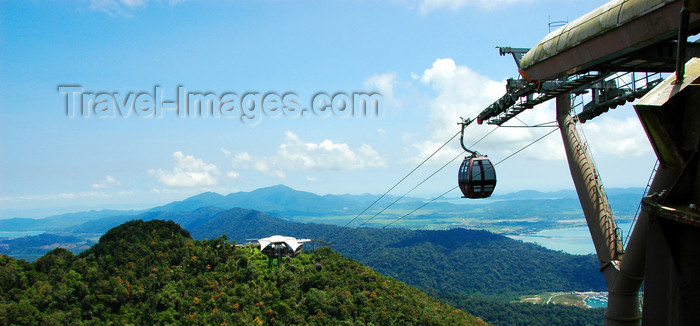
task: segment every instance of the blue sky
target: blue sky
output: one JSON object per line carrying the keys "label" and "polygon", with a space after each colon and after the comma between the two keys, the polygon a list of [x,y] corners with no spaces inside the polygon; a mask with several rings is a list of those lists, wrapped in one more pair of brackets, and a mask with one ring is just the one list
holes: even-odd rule
{"label": "blue sky", "polygon": [[[225,194],[279,184],[320,194],[383,193],[457,131],[458,117],[473,117],[505,91],[504,79],[518,76],[513,59],[499,56],[496,46],[531,47],[548,33],[547,20],[572,20],[606,1],[495,0],[295,1],[204,1],[88,0],[80,1],[0,1],[0,209],[19,210],[46,207],[136,208],[178,200],[207,190]],[[179,85],[191,92],[222,94],[295,94],[301,107],[309,107],[314,94],[380,92],[384,108],[380,116],[318,116],[312,113],[272,116],[261,115],[255,124],[232,118],[206,116],[182,117],[169,110],[158,117],[123,116],[103,117],[95,114],[66,116],[66,96],[57,87],[77,84],[84,93],[118,94],[121,98],[140,93],[152,94],[158,85],[167,101],[176,99]],[[583,125],[607,187],[644,187],[655,158],[631,106],[625,106]],[[498,166],[497,194],[528,189],[548,191],[573,188],[557,132]],[[547,132],[541,129],[500,128],[475,148],[497,162]],[[455,141],[392,193],[401,195],[459,153],[459,144]],[[457,160],[412,194],[431,198],[456,185]],[[554,121],[553,103],[546,103],[520,116],[525,123]],[[474,141],[495,127],[473,125],[468,128],[467,144]]]}

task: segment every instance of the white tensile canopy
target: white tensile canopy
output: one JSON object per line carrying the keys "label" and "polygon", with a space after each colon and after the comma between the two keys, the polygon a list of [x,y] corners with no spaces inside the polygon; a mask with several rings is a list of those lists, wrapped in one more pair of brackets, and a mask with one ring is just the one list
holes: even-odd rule
{"label": "white tensile canopy", "polygon": [[277,235],[274,235],[269,237],[260,239],[258,241],[261,251],[272,244],[285,244],[292,252],[296,252],[298,248],[303,245],[301,244],[312,241],[309,239],[297,239],[293,237]]}

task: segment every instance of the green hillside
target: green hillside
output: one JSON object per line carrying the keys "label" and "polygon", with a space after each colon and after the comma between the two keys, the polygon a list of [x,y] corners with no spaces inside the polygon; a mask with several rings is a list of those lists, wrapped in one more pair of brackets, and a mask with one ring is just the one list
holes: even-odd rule
{"label": "green hillside", "polygon": [[580,256],[549,250],[537,245],[516,240],[482,230],[455,229],[434,231],[418,230],[365,228],[348,229],[327,225],[286,221],[259,212],[242,209],[232,209],[215,213],[208,221],[190,229],[195,238],[214,238],[225,234],[233,240],[242,241],[249,238],[258,238],[281,232],[298,237],[323,239],[331,242],[334,249],[343,254],[373,268],[383,274],[394,277],[411,285],[440,292],[477,295],[498,296],[512,301],[521,295],[553,291],[604,291],[606,287],[596,258],[592,255]]}
{"label": "green hillside", "polygon": [[495,325],[598,325],[603,323],[603,309],[589,309],[565,306],[510,303],[520,295],[552,291],[592,290],[605,291],[606,287],[594,255],[580,256],[549,250],[534,244],[519,241],[485,231],[459,229],[436,231],[368,228],[346,229],[337,226],[285,221],[259,212],[236,208],[219,212],[208,221],[190,229],[195,238],[211,238],[224,234],[230,238],[240,240],[261,237],[280,232],[299,237],[318,238],[331,241],[334,249],[382,273],[417,287],[444,301],[474,314]]}
{"label": "green hillside", "polygon": [[96,245],[76,256],[64,249],[55,249],[32,263],[2,255],[0,259],[0,324],[48,325],[83,324],[124,324],[147,325],[163,324],[226,325],[305,325],[483,325],[480,319],[431,298],[419,291],[391,278],[379,275],[371,269],[323,247],[315,253],[306,252],[283,263],[281,267],[267,268],[267,258],[253,247],[237,248],[223,237],[202,241],[193,240],[188,232],[175,223],[155,220],[149,222],[131,221],[108,231]]}

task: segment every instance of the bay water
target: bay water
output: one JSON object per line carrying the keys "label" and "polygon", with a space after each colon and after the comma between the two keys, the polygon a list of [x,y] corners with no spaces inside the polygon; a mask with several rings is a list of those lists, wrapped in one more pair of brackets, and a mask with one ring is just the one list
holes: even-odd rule
{"label": "bay water", "polygon": [[[549,229],[536,232],[517,235],[509,235],[510,238],[527,242],[535,243],[549,249],[578,255],[595,254],[594,246],[587,226],[565,228]],[[622,231],[623,240],[627,237],[628,231],[632,222],[630,219],[616,222],[618,226]]]}

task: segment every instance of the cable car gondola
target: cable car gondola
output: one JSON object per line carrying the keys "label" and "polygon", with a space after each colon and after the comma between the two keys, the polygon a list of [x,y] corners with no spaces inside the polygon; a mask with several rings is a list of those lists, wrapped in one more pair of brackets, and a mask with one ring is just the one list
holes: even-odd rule
{"label": "cable car gondola", "polygon": [[466,156],[459,169],[458,176],[458,184],[460,189],[463,194],[463,198],[470,198],[474,199],[490,197],[494,190],[497,180],[494,166],[488,158],[484,155],[479,154],[478,152],[467,149],[463,142],[464,128],[473,120],[467,120],[460,123],[462,127],[460,142],[463,149],[471,154],[470,158]]}
{"label": "cable car gondola", "polygon": [[459,186],[465,198],[486,198],[491,196],[495,188],[496,180],[495,168],[491,162],[486,156],[477,155],[473,155],[470,157],[465,157],[459,170],[458,179]]}

